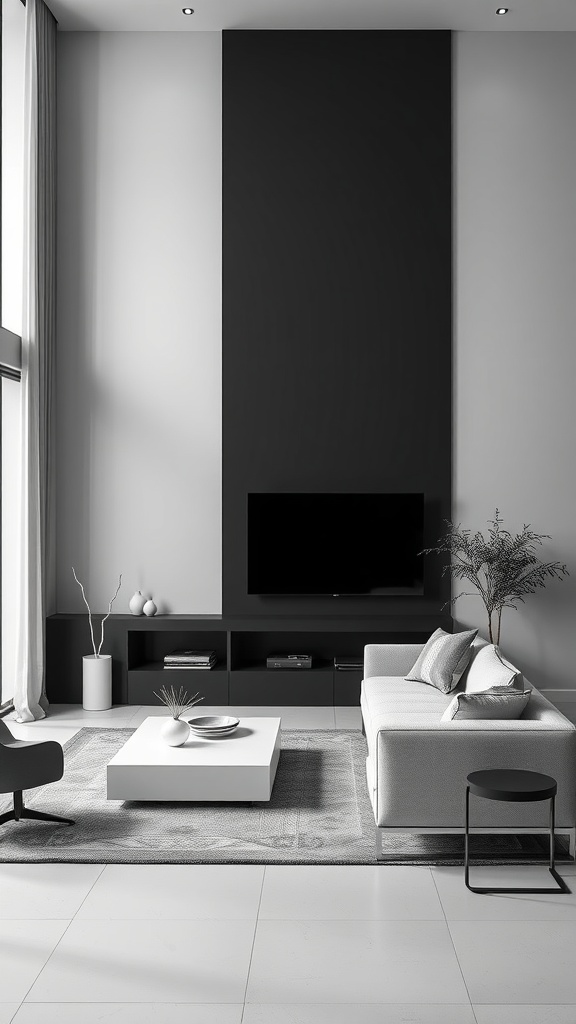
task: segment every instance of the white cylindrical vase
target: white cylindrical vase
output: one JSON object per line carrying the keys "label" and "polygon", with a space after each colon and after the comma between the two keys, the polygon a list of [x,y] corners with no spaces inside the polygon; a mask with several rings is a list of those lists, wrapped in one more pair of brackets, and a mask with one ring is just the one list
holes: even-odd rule
{"label": "white cylindrical vase", "polygon": [[99,711],[111,709],[112,704],[112,655],[101,655],[97,658],[93,655],[83,656],[83,709],[89,711]]}

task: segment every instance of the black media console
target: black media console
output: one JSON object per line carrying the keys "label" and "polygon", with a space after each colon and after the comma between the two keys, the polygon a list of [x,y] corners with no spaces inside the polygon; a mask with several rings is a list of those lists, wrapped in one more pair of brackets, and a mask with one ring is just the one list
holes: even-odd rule
{"label": "black media console", "polygon": [[[206,705],[227,705],[342,706],[358,704],[362,672],[334,670],[334,657],[361,657],[365,643],[424,642],[437,627],[452,631],[451,615],[376,616],[357,618],[285,618],[269,617],[239,618],[219,616],[170,615],[151,618],[120,614],[107,620],[103,652],[113,654],[113,703],[118,704],[143,705],[159,703],[153,693],[164,683],[181,685],[204,694]],[[47,617],[47,693],[52,703],[82,703],[82,656],[90,652],[88,617],[82,614],[58,614]],[[215,649],[218,661],[211,671],[163,669],[164,655],[177,648]],[[277,652],[304,652],[313,655],[313,668],[298,670],[266,669],[266,657]]]}

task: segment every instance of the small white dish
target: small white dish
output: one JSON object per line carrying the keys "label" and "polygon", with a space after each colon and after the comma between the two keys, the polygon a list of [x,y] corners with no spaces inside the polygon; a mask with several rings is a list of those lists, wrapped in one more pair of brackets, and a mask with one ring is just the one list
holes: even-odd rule
{"label": "small white dish", "polygon": [[198,737],[213,738],[222,737],[226,736],[235,731],[239,724],[239,719],[229,716],[202,716],[189,720],[190,730]]}

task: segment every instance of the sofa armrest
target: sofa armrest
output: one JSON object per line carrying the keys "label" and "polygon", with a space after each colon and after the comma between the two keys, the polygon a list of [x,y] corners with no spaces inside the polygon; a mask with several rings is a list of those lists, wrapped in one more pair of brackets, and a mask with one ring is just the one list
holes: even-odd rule
{"label": "sofa armrest", "polygon": [[383,676],[405,676],[413,666],[424,645],[420,644],[367,644],[364,649],[364,678]]}
{"label": "sofa armrest", "polygon": [[[377,825],[392,827],[402,826],[451,827],[463,825],[466,778],[470,771],[494,768],[523,768],[551,775],[558,782],[557,819],[558,825],[574,827],[576,820],[576,795],[574,781],[576,774],[576,733],[569,730],[549,729],[536,722],[530,731],[515,721],[503,723],[462,721],[455,728],[431,727],[422,721],[406,726],[394,721],[371,737],[373,784],[375,791],[372,799]],[[476,800],[473,818],[478,825],[527,827],[534,824],[546,826],[548,807],[545,802],[527,804]]]}

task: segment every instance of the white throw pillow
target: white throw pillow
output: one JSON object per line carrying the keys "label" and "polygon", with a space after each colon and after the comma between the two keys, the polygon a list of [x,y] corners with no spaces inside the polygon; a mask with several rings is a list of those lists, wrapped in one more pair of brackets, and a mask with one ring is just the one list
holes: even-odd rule
{"label": "white throw pillow", "polygon": [[524,684],[522,674],[517,668],[504,658],[496,645],[490,644],[478,651],[467,673],[465,684],[465,693],[470,694],[479,693],[496,688],[508,687],[518,690],[524,690]]}
{"label": "white throw pillow", "polygon": [[456,720],[518,719],[523,713],[528,703],[530,696],[531,690],[521,691],[507,686],[503,691],[498,692],[494,690],[474,693],[460,693],[455,696],[442,716],[441,721],[446,722]]}
{"label": "white throw pillow", "polygon": [[457,685],[468,664],[471,653],[471,645],[477,633],[477,629],[451,634],[439,628],[434,632],[425,645],[413,667],[405,678],[411,681],[420,681],[433,686],[445,693],[451,692]]}
{"label": "white throw pillow", "polygon": [[489,644],[489,642],[481,636],[477,635],[472,644],[470,658],[468,665],[460,680],[459,689],[463,692],[466,688],[466,681],[471,668],[479,652]]}

